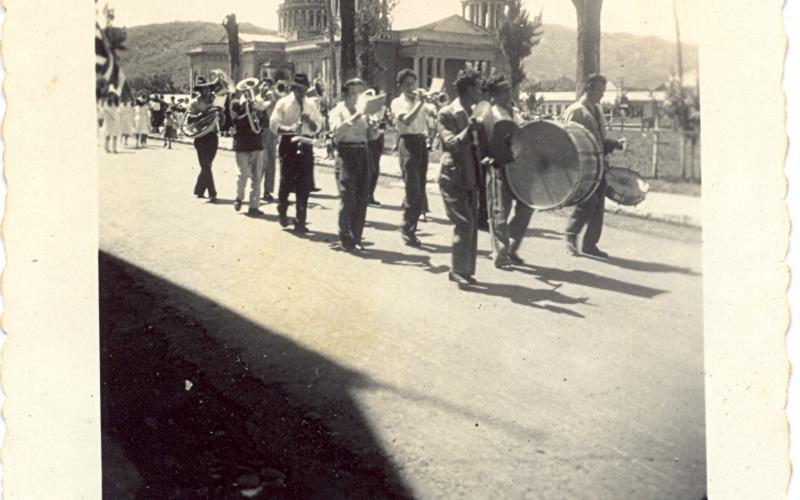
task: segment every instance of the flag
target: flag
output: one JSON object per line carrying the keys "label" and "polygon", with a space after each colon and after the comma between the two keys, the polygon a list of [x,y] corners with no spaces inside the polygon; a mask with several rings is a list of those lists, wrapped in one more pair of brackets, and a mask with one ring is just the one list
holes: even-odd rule
{"label": "flag", "polygon": [[97,80],[103,82],[103,88],[109,92],[121,97],[124,88],[126,84],[126,80],[125,76],[103,30],[97,22],[96,25],[95,47],[96,57],[96,74]]}

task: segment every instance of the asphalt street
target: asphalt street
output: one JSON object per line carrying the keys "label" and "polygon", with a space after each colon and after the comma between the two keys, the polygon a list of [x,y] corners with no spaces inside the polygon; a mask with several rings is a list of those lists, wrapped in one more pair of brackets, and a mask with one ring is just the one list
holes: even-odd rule
{"label": "asphalt street", "polygon": [[[275,205],[263,205],[264,217],[250,217],[233,209],[237,169],[232,152],[219,152],[213,166],[219,201],[214,205],[191,195],[198,168],[194,149],[183,144],[168,152],[159,147],[108,155],[99,150],[100,251],[145,273],[174,306],[202,327],[209,342],[233,353],[253,378],[279,386],[289,399],[303,400],[342,446],[357,454],[366,436],[401,484],[398,495],[425,498],[701,499],[705,491],[705,454],[701,234],[698,230],[610,214],[600,247],[613,256],[608,262],[567,255],[563,241],[564,213],[535,213],[520,254],[527,264],[511,272],[496,270],[489,259],[488,233],[479,234],[478,287],[462,291],[448,280],[451,230],[435,182],[427,186],[432,214],[420,227],[421,249],[404,246],[397,228],[401,218],[402,185],[398,179],[382,179],[376,196],[384,205],[367,210],[366,251],[354,255],[341,251],[336,240],[337,197],[332,169],[317,167],[316,178],[322,191],[310,198],[309,235],[299,235],[278,226]],[[167,336],[171,356],[188,359],[214,384],[214,358],[198,354],[191,335]],[[276,464],[291,479],[303,476],[303,463]]]}

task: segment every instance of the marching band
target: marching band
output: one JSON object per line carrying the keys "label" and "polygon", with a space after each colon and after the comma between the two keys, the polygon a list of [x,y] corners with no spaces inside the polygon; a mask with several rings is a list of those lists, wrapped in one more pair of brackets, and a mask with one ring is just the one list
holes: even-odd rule
{"label": "marching band", "polygon": [[[343,83],[341,99],[329,112],[325,106],[324,88],[318,81],[312,86],[306,74],[296,73],[291,81],[247,78],[234,85],[224,72],[215,69],[212,82],[199,77],[192,89],[197,95],[184,114],[175,104],[165,110],[165,147],[178,130],[193,140],[200,168],[193,194],[213,203],[217,197],[212,170],[222,130],[232,129],[238,175],[234,208],[239,211],[246,199],[250,216],[261,215],[260,200],[272,202],[276,181],[276,159],[281,166],[276,205],[281,227],[289,227],[289,193],[295,193],[294,231],[307,233],[308,198],[314,190],[314,143],[318,137],[328,137],[335,162],[335,175],[339,196],[338,232],[341,248],[348,252],[364,251],[362,237],[369,205],[380,206],[375,196],[387,122],[392,123],[397,134],[396,144],[404,187],[400,233],[406,245],[419,248],[418,224],[428,210],[426,188],[430,149],[439,149],[441,168],[438,181],[447,216],[453,224],[452,261],[449,278],[460,287],[475,285],[478,234],[487,217],[494,266],[506,271],[525,263],[518,253],[535,208],[541,208],[530,200],[538,188],[548,190],[548,186],[521,186],[510,168],[521,163],[541,163],[547,170],[553,162],[544,149],[530,154],[530,138],[518,137],[532,122],[525,122],[513,104],[510,82],[500,73],[486,78],[478,71],[468,67],[459,72],[453,84],[457,96],[450,102],[443,91],[418,89],[418,74],[407,68],[397,73],[398,94],[387,107],[385,94],[356,77]],[[571,125],[556,125],[571,135],[576,127],[590,138],[588,147],[597,164],[597,175],[591,176],[589,189],[567,186],[570,198],[559,206],[575,206],[565,233],[568,252],[600,258],[609,258],[598,246],[603,220],[603,204],[607,187],[608,155],[625,144],[606,137],[603,116],[597,105],[605,90],[606,80],[600,75],[591,75],[586,81],[582,97],[566,110],[564,117]],[[152,113],[144,99],[118,107],[112,101],[101,108],[106,151],[117,150],[117,136],[136,136],[136,148],[145,140]],[[625,186],[613,186],[608,190],[626,200]],[[645,193],[637,193],[628,197],[640,203]],[[578,235],[585,227],[585,234],[579,248]],[[546,184],[548,178],[541,176],[537,182]],[[250,187],[249,197],[244,198],[248,182]]]}

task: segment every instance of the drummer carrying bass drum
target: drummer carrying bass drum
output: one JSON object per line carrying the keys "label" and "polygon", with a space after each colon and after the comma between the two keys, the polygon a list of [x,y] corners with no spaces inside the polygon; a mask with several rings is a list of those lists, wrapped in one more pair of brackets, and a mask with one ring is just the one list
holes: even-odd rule
{"label": "drummer carrying bass drum", "polygon": [[[505,270],[511,270],[511,264],[525,264],[517,253],[533,214],[533,209],[515,199],[507,180],[504,167],[513,160],[510,144],[511,138],[508,133],[509,129],[496,126],[493,132],[497,134],[505,134],[506,137],[490,138],[489,154],[483,159],[484,164],[493,167],[488,169],[488,178],[486,188],[487,206],[495,267]],[[523,120],[514,110],[510,90],[510,83],[501,73],[488,79],[484,86],[491,100],[491,111],[493,120],[496,125],[503,121],[512,122],[519,126]],[[514,215],[509,221],[512,205],[514,209]]]}
{"label": "drummer carrying bass drum", "polygon": [[[617,149],[622,149],[622,143],[616,140],[605,137],[606,124],[600,104],[606,88],[607,78],[599,74],[591,74],[584,84],[582,97],[564,111],[564,120],[575,122],[585,127],[593,136],[599,146],[603,148],[603,176],[598,187],[592,196],[576,206],[570,218],[566,231],[566,238],[568,250],[574,255],[584,254],[604,259],[608,258],[608,254],[600,250],[597,245],[602,232],[606,187],[605,171],[607,170],[607,155]],[[581,252],[579,252],[577,242],[578,235],[586,225],[581,247]]]}

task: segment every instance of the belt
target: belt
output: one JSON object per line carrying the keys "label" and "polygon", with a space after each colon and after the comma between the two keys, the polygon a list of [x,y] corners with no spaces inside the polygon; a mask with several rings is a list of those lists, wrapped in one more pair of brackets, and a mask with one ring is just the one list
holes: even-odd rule
{"label": "belt", "polygon": [[404,134],[400,135],[400,138],[426,138],[428,137],[424,134]]}
{"label": "belt", "polygon": [[336,147],[356,148],[365,147],[367,146],[367,144],[362,142],[338,142],[337,144],[336,142]]}

